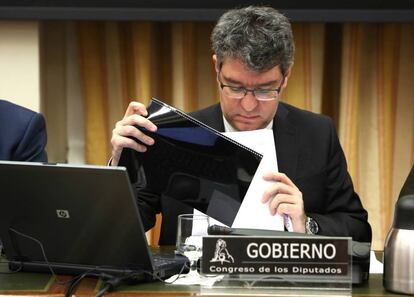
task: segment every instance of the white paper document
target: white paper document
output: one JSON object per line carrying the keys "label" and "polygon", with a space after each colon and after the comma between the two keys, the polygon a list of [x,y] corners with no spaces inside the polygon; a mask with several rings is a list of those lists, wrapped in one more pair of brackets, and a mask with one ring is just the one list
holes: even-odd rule
{"label": "white paper document", "polygon": [[381,262],[377,259],[374,251],[371,251],[370,254],[370,268],[369,270],[370,274],[382,274],[384,269],[383,264],[382,262]]}
{"label": "white paper document", "polygon": [[283,217],[277,214],[273,216],[270,213],[268,203],[262,203],[261,198],[264,192],[273,182],[264,180],[263,175],[268,172],[273,171],[278,171],[278,167],[277,162],[273,131],[269,129],[261,129],[261,130],[234,132],[225,132],[224,135],[262,154],[263,157],[248,189],[231,228],[237,228],[263,229],[284,231]]}

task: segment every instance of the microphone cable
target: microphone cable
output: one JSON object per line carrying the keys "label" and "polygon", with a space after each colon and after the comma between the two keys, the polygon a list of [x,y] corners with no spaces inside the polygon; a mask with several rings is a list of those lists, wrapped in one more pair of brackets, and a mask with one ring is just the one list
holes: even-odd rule
{"label": "microphone cable", "polygon": [[[163,279],[156,273],[144,270],[140,271],[132,272],[126,275],[120,276],[109,276],[105,282],[104,280],[104,285],[102,289],[97,292],[94,297],[102,297],[106,293],[114,290],[121,285],[132,281],[133,282],[135,277],[140,275],[143,273],[150,276],[152,280],[157,280],[167,284],[171,284],[175,282],[179,278],[180,278],[186,268],[189,268],[187,264],[188,263],[184,263],[181,268],[179,272],[176,276],[173,281],[167,282]],[[68,295],[64,297],[69,297]]]}
{"label": "microphone cable", "polygon": [[37,239],[33,237],[18,231],[18,230],[15,229],[10,227],[9,230],[25,238],[29,239],[33,241],[39,245],[44,259],[52,275],[56,278],[56,275],[54,271],[52,266],[50,264],[47,257],[42,243]]}
{"label": "microphone cable", "polygon": [[[104,287],[96,293],[95,297],[102,297],[106,293],[115,289],[120,286],[120,285],[134,280],[135,277],[143,273],[150,276],[153,280],[157,280],[166,283],[170,284],[175,282],[179,278],[180,278],[184,271],[189,266],[185,262],[173,281],[167,282],[163,279],[156,273],[144,270],[129,273],[125,275],[117,276],[110,275],[105,273],[94,273],[99,267],[92,268],[92,269],[74,277],[68,281],[62,281],[58,279],[58,276],[55,272],[47,257],[44,247],[41,241],[31,236],[10,227],[9,230],[13,232],[18,235],[33,241],[38,244],[41,250],[43,257],[48,268],[52,275],[56,280],[56,284],[63,285],[70,284],[65,292],[65,297],[71,297],[73,292],[82,279],[89,276],[98,277],[104,279]],[[23,264],[21,264],[18,269],[10,272],[0,272],[0,274],[6,274],[15,273],[21,271],[23,267]]]}
{"label": "microphone cable", "polygon": [[[57,284],[62,285],[70,284],[68,288],[66,289],[65,293],[65,297],[70,297],[73,291],[83,278],[87,276],[99,276],[101,275],[93,272],[97,268],[92,268],[92,269],[81,274],[73,277],[70,280],[66,281],[59,280],[58,276],[55,272],[46,255],[44,247],[41,241],[31,236],[10,227],[9,230],[13,232],[18,235],[33,241],[38,244],[40,248],[45,262],[50,272],[55,279]],[[23,264],[21,264],[18,269],[10,272],[6,272],[5,274],[15,273],[21,271],[23,267]]]}

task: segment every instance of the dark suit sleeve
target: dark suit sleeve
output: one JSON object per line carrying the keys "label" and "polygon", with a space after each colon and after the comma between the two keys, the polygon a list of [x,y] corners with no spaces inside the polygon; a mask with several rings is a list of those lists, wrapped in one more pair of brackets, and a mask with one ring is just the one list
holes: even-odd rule
{"label": "dark suit sleeve", "polygon": [[47,162],[47,156],[45,148],[47,142],[47,138],[45,121],[42,115],[38,113],[33,113],[29,120],[27,121],[27,125],[15,150],[12,156],[13,160],[24,161],[28,161]]}
{"label": "dark suit sleeve", "polygon": [[147,231],[152,228],[155,224],[156,220],[156,214],[160,212],[160,195],[147,190],[146,187],[147,182],[146,179],[146,175],[144,171],[143,166],[140,165],[139,154],[143,154],[137,152],[132,149],[124,147],[119,161],[118,166],[122,166],[126,168],[129,176],[130,181],[134,189],[138,208],[145,231]]}
{"label": "dark suit sleeve", "polygon": [[161,207],[160,205],[161,197],[159,194],[148,191],[145,188],[145,175],[141,166],[141,168],[137,170],[137,179],[134,186],[136,193],[138,207],[145,231],[147,231],[155,225],[156,221],[156,214],[161,212]]}
{"label": "dark suit sleeve", "polygon": [[326,170],[326,175],[325,194],[323,208],[320,213],[309,213],[308,215],[315,219],[318,223],[320,228],[320,234],[330,236],[351,236],[355,241],[371,242],[372,234],[371,228],[367,220],[369,216],[363,207],[359,197],[354,190],[351,178],[347,170],[347,166],[344,154],[334,127],[331,121],[330,135],[330,143],[328,163]]}

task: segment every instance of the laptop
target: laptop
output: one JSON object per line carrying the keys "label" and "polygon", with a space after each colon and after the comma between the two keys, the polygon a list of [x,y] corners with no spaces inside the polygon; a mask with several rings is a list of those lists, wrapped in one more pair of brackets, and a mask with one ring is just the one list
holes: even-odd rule
{"label": "laptop", "polygon": [[153,280],[170,276],[179,273],[188,259],[171,251],[154,255],[149,247],[134,195],[126,169],[122,167],[113,167],[84,165],[50,164],[0,161],[0,235],[5,255],[10,264],[10,268],[14,270],[50,272],[51,267],[55,273],[76,275],[88,272],[115,275],[134,275],[134,280]]}

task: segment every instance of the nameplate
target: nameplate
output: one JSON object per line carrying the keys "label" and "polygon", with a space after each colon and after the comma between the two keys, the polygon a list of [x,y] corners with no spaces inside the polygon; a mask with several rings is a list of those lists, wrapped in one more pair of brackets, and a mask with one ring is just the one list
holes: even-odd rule
{"label": "nameplate", "polygon": [[203,254],[201,262],[201,273],[206,274],[234,274],[271,275],[312,276],[327,277],[331,276],[340,277],[349,276],[351,257],[349,251],[350,238],[310,236],[263,237],[249,236],[209,236],[203,238]]}

